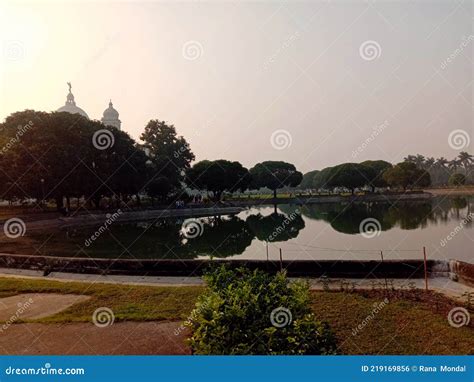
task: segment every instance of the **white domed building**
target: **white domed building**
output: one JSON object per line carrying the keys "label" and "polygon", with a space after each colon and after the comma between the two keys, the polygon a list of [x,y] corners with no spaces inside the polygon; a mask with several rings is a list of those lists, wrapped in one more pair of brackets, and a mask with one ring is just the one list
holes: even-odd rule
{"label": "white domed building", "polygon": [[[90,118],[85,111],[76,105],[75,99],[73,94],[71,90],[72,86],[70,82],[68,82],[69,92],[67,96],[65,105],[56,110],[59,112],[67,112],[73,114],[79,114],[83,116],[88,119]],[[108,108],[103,112],[103,116],[101,119],[101,121],[104,125],[114,127],[120,130],[121,128],[121,122],[119,118],[119,114],[117,110],[113,106],[111,99]]]}
{"label": "white domed building", "polygon": [[71,91],[72,86],[70,82],[68,82],[69,89],[69,93],[68,93],[65,105],[61,107],[56,111],[61,112],[67,112],[73,114],[79,114],[89,119],[88,115],[87,114],[84,110],[77,106],[75,102],[74,96]]}
{"label": "white domed building", "polygon": [[113,108],[113,105],[111,100],[110,99],[109,106],[103,113],[103,117],[101,120],[102,123],[107,126],[111,126],[116,128],[120,130],[121,128],[121,122],[119,119],[119,114],[117,110]]}

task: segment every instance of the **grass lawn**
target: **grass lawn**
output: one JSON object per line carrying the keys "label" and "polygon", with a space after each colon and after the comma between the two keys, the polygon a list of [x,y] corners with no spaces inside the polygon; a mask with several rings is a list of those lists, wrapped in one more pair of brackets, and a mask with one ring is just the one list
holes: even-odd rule
{"label": "grass lawn", "polygon": [[[459,305],[439,295],[433,294],[425,295],[420,292],[400,293],[395,292],[388,296],[389,302],[375,314],[371,316],[375,304],[380,304],[385,297],[382,292],[372,291],[360,292],[312,291],[312,307],[318,318],[329,323],[339,341],[340,352],[346,354],[474,354],[474,328],[472,324],[468,327],[454,328],[449,325],[446,312],[453,307]],[[34,322],[90,322],[93,311],[100,307],[107,307],[113,310],[116,321],[180,320],[188,317],[198,296],[202,291],[203,287],[157,287],[105,284],[90,284],[75,282],[60,282],[44,280],[0,278],[0,298],[20,293],[69,293],[90,295],[91,299],[77,304],[58,314]],[[373,317],[353,336],[353,330],[369,316]]]}

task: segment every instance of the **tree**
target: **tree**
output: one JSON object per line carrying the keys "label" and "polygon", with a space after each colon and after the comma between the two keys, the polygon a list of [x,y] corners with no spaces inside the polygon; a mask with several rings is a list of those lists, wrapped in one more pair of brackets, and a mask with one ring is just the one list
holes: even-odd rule
{"label": "tree", "polygon": [[248,188],[250,181],[249,171],[238,162],[233,162],[225,160],[218,160],[214,161],[204,160],[193,165],[186,173],[186,182],[189,187],[201,190],[207,190],[212,192],[216,200],[220,200],[222,192],[226,191],[230,192],[243,191]]}
{"label": "tree", "polygon": [[402,162],[387,170],[383,173],[383,177],[386,182],[391,186],[397,187],[401,187],[405,190],[409,187],[425,187],[429,186],[431,182],[431,178],[428,172],[424,170],[420,169],[412,162]]}
{"label": "tree", "polygon": [[451,175],[448,182],[449,185],[458,186],[464,185],[466,181],[466,178],[464,174],[457,173],[452,175]]}
{"label": "tree", "polygon": [[466,174],[468,174],[469,173],[471,168],[474,161],[474,157],[470,154],[466,152],[462,151],[463,152],[460,152],[457,158],[458,158],[458,162],[462,165],[464,169]]}
{"label": "tree", "polygon": [[[12,114],[2,125],[2,140],[15,143],[8,146],[9,150],[2,150],[1,157],[3,175],[9,184],[3,192],[7,197],[16,197],[20,199],[55,199],[57,208],[62,209],[64,197],[69,203],[70,197],[84,197],[88,200],[93,200],[97,207],[102,196],[112,196],[125,197],[138,192],[144,181],[144,169],[146,158],[142,150],[136,147],[135,142],[127,134],[112,127],[106,127],[98,121],[91,121],[79,115],[62,112],[45,113],[29,110]],[[32,127],[17,140],[18,126],[25,126],[30,123]],[[97,133],[106,139],[106,147],[97,148]]]}
{"label": "tree", "polygon": [[301,183],[303,176],[301,172],[297,171],[294,165],[292,164],[281,161],[267,161],[259,163],[249,170],[252,180],[251,186],[255,189],[266,187],[273,191],[274,199],[277,199],[277,189],[285,187],[295,187]]}
{"label": "tree", "polygon": [[319,173],[321,171],[317,170],[313,170],[313,171],[308,172],[303,175],[301,183],[299,185],[300,188],[303,189],[310,189],[314,188],[314,184],[313,182],[315,175]]}
{"label": "tree", "polygon": [[373,170],[373,178],[371,178],[369,184],[372,188],[372,192],[374,192],[376,187],[387,187],[387,184],[383,177],[383,173],[393,165],[388,162],[381,160],[371,161],[373,160],[368,160],[361,163],[363,165],[369,167]]}
{"label": "tree", "polygon": [[164,177],[160,177],[154,178],[147,184],[146,189],[147,195],[151,197],[152,205],[154,205],[154,199],[157,198],[161,201],[165,200],[173,190],[173,185],[168,178],[163,176]]}
{"label": "tree", "polygon": [[168,178],[170,183],[176,188],[180,188],[180,183],[184,178],[184,173],[190,166],[190,164],[195,158],[187,141],[181,136],[177,135],[175,127],[167,124],[163,121],[155,120],[150,120],[146,126],[144,131],[140,138],[144,142],[143,147],[148,154],[151,162],[151,177],[164,177]]}
{"label": "tree", "polygon": [[329,188],[328,184],[329,178],[330,175],[333,167],[327,167],[315,174],[313,178],[313,184],[314,188],[319,189],[324,189]]}
{"label": "tree", "polygon": [[352,163],[346,163],[336,166],[331,169],[327,183],[329,187],[344,187],[350,189],[353,194],[355,189],[370,184],[370,182],[376,178],[376,172],[370,167],[362,164]]}

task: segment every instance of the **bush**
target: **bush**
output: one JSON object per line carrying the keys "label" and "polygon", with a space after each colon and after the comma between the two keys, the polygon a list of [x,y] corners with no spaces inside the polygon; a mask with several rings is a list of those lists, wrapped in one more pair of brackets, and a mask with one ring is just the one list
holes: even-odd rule
{"label": "bush", "polygon": [[281,273],[274,276],[258,270],[253,271],[243,268],[234,270],[223,266],[203,276],[208,285],[206,292],[200,296],[187,324],[193,332],[189,340],[194,354],[288,354],[292,355],[303,354],[335,354],[336,346],[335,338],[327,324],[316,320],[314,314],[310,312],[309,289],[306,282],[294,282],[290,284],[285,274]]}
{"label": "bush", "polygon": [[465,175],[458,173],[456,173],[451,175],[448,181],[448,184],[451,185],[457,186],[464,185],[466,181],[466,179]]}

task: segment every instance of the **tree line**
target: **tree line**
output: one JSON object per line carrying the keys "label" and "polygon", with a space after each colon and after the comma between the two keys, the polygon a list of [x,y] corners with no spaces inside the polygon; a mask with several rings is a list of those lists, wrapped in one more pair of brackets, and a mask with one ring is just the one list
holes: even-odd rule
{"label": "tree line", "polygon": [[[276,199],[278,189],[289,188],[329,190],[341,188],[353,191],[362,188],[374,189],[389,187],[406,189],[429,186],[433,177],[428,160],[420,161],[420,156],[410,156],[396,166],[382,160],[368,161],[360,163],[346,163],[309,172],[303,176],[293,164],[281,161],[264,161],[247,170],[240,162],[224,160],[204,160],[193,164],[195,157],[186,139],[178,135],[174,126],[158,119],[150,120],[145,127],[138,143],[125,132],[78,115],[61,112],[41,112],[27,110],[11,114],[0,126],[0,199],[11,201],[35,200],[41,202],[54,199],[59,210],[65,204],[70,208],[72,198],[84,200],[91,207],[99,208],[102,199],[107,198],[118,205],[133,198],[140,206],[141,196],[147,195],[153,203],[167,203],[172,200],[189,198],[187,190],[191,189],[210,192],[215,200],[221,200],[223,194],[263,188],[270,189]],[[472,155],[461,153],[457,162],[469,173],[468,168],[472,168]],[[455,172],[457,183],[463,183],[463,179]]]}
{"label": "tree line", "polygon": [[186,188],[209,191],[219,201],[223,193],[266,187],[274,191],[283,187],[295,187],[301,182],[302,174],[292,164],[279,161],[267,161],[259,163],[249,170],[239,163],[226,160],[201,161],[191,166],[195,157],[184,137],[178,136],[175,127],[157,119],[149,121],[140,137],[142,143],[137,143],[128,134],[113,127],[105,126],[100,121],[92,121],[79,115],[62,112],[49,113],[27,110],[11,114],[0,126],[0,170],[3,180],[0,184],[0,199],[12,201],[32,199],[42,201],[54,199],[58,209],[62,209],[65,201],[70,209],[71,198],[82,198],[93,207],[98,208],[103,197],[110,198],[118,203],[128,202],[133,196],[140,205],[140,195],[146,194],[154,201],[163,203],[186,197]]}
{"label": "tree line", "polygon": [[414,163],[405,161],[394,165],[382,160],[369,160],[359,163],[346,163],[309,172],[304,175],[300,187],[304,188],[330,190],[337,188],[349,189],[353,194],[356,189],[369,187],[373,193],[376,188],[401,188],[404,190],[415,188],[428,187],[431,183],[431,179],[430,174],[426,171],[417,167]]}

